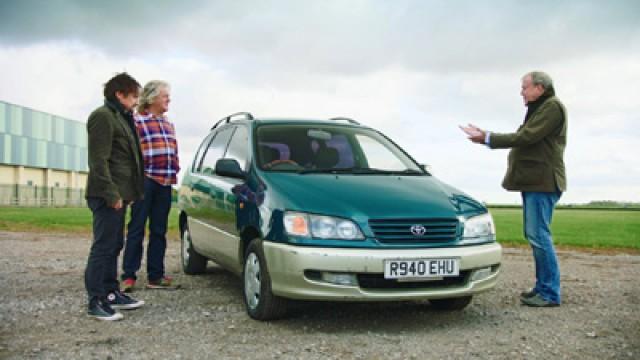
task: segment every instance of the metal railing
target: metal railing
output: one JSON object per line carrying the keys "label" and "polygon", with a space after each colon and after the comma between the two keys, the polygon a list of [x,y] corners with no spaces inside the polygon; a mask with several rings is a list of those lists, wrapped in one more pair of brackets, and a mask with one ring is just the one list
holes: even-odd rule
{"label": "metal railing", "polygon": [[54,207],[65,206],[85,206],[84,189],[80,189],[53,187],[18,185],[0,185],[0,205],[19,206]]}

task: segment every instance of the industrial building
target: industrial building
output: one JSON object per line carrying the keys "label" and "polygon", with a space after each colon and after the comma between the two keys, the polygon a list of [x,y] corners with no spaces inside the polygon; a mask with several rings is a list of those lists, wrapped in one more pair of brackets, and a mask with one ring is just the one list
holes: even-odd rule
{"label": "industrial building", "polygon": [[86,124],[14,104],[0,101],[0,205],[39,206],[71,206],[83,204],[88,169],[87,156],[87,139]]}

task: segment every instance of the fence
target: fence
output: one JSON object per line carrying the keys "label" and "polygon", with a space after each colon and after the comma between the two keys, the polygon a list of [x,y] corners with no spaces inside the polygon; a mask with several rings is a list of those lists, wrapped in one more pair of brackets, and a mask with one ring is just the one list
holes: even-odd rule
{"label": "fence", "polygon": [[57,206],[84,206],[85,202],[84,197],[84,189],[80,189],[53,187],[18,185],[0,185],[0,205],[27,206],[36,206],[40,207]]}

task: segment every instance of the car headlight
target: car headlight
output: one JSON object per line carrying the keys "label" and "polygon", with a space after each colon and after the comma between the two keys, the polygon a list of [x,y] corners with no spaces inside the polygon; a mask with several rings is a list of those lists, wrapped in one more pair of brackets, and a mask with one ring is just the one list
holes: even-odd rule
{"label": "car headlight", "polygon": [[317,215],[299,212],[291,212],[287,211],[284,215],[284,224],[287,234],[295,236],[310,237],[325,239],[354,240],[362,240],[364,237],[358,226],[352,221],[345,219],[328,216]]}
{"label": "car headlight", "polygon": [[464,224],[463,241],[473,240],[480,238],[495,237],[495,228],[494,223],[492,217],[489,212],[481,215],[467,218],[463,220]]}

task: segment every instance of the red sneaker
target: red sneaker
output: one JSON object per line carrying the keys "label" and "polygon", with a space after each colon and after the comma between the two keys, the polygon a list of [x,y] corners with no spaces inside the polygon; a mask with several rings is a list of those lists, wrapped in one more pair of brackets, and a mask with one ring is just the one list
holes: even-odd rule
{"label": "red sneaker", "polygon": [[172,278],[168,276],[165,276],[157,280],[152,281],[150,280],[147,285],[147,288],[152,289],[173,289],[175,288],[172,283]]}
{"label": "red sneaker", "polygon": [[121,284],[121,291],[125,293],[129,293],[132,292],[136,282],[136,280],[131,278],[126,278],[128,279],[124,279]]}

